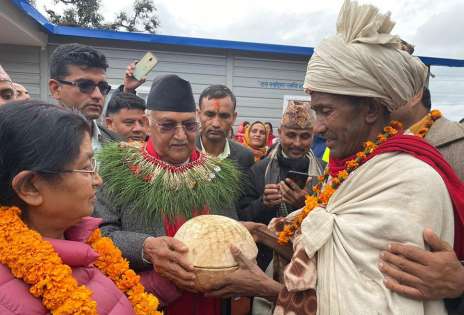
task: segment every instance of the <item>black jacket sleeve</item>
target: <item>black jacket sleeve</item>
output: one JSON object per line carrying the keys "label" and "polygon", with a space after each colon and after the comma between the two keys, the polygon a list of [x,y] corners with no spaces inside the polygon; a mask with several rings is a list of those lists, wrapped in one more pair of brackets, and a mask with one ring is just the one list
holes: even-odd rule
{"label": "black jacket sleeve", "polygon": [[276,208],[269,208],[263,205],[263,199],[264,188],[265,184],[264,179],[265,170],[269,160],[262,160],[252,166],[248,174],[245,178],[244,189],[244,196],[239,200],[238,211],[239,220],[246,221],[253,221],[268,224],[271,219],[276,216]]}

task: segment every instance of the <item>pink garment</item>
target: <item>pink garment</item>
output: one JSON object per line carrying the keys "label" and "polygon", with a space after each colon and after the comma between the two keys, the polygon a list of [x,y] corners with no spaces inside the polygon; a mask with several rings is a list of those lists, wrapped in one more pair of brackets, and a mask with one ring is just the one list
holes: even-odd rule
{"label": "pink garment", "polygon": [[[85,217],[82,222],[66,231],[65,236],[67,240],[47,239],[52,245],[65,264],[69,265],[72,269],[73,275],[76,280],[90,289],[93,293],[92,297],[97,303],[97,309],[99,314],[122,315],[126,315],[134,314],[133,307],[123,292],[119,290],[111,280],[105,276],[96,268],[91,265],[99,255],[88,245],[84,243],[92,231],[96,229],[101,222],[101,219]],[[28,290],[29,286],[22,281],[14,278],[9,269],[0,263],[0,314],[5,315],[39,315],[48,314],[48,312],[42,305],[41,301],[30,294]],[[153,286],[159,284],[156,280],[160,277],[151,272],[143,276],[152,287],[147,288],[148,291],[153,291]],[[172,293],[172,289],[173,285],[168,283],[167,290]],[[166,286],[166,280],[162,284]]]}

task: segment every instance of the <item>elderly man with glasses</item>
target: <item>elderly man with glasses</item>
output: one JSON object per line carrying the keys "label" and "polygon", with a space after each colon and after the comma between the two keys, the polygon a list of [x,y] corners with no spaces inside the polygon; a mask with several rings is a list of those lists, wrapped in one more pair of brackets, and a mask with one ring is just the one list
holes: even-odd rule
{"label": "elderly man with glasses", "polygon": [[49,89],[53,98],[57,100],[60,105],[64,107],[78,110],[84,115],[91,124],[92,132],[92,144],[94,151],[100,149],[103,143],[118,139],[116,135],[96,122],[103,110],[105,98],[111,90],[111,87],[106,80],[106,71],[108,67],[106,58],[103,54],[89,46],[78,44],[65,44],[57,47],[51,56],[50,65],[50,72]]}
{"label": "elderly man with glasses", "polygon": [[199,126],[196,117],[196,108],[190,83],[175,75],[165,75],[155,78],[147,99],[147,112],[149,123],[149,139],[145,142],[114,143],[103,147],[99,154],[100,173],[104,181],[104,188],[99,195],[95,214],[103,218],[102,231],[113,240],[129,260],[132,267],[139,272],[155,270],[162,276],[153,281],[158,281],[158,295],[167,306],[167,313],[171,315],[192,314],[221,314],[221,301],[193,292],[195,276],[191,265],[186,258],[187,248],[180,242],[172,238],[181,225],[192,216],[209,213],[222,213],[216,209],[221,209],[234,202],[238,195],[239,185],[239,171],[231,160],[224,160],[204,154],[195,148],[195,139]]}

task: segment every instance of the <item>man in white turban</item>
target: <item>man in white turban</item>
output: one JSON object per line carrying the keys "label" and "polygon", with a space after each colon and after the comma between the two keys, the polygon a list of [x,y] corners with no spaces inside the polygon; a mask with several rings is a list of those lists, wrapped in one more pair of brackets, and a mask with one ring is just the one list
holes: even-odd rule
{"label": "man in white turban", "polygon": [[[391,241],[411,244],[425,248],[422,231],[429,226],[444,240],[454,243],[454,207],[460,227],[456,233],[461,234],[464,215],[464,187],[450,166],[433,147],[419,137],[401,134],[401,128],[395,123],[389,123],[391,112],[421,97],[427,76],[427,67],[417,58],[400,49],[400,38],[389,34],[394,25],[389,16],[380,14],[375,7],[345,0],[337,22],[337,34],[322,41],[309,61],[304,85],[305,91],[311,94],[311,104],[316,113],[314,131],[322,135],[331,151],[329,166],[321,183],[313,188],[315,195],[306,197],[306,206],[288,218],[289,223],[280,235],[281,242],[292,239],[295,254],[285,271],[284,284],[278,296],[274,314],[323,315],[357,314],[436,315],[447,314],[442,300],[428,301],[413,300],[391,291],[384,285],[384,278],[378,267],[379,256]],[[277,288],[252,267],[235,251],[241,267],[236,273],[232,273],[224,283],[217,285],[213,294],[231,295],[231,287],[239,294],[252,294],[250,282],[256,283],[254,287]],[[457,251],[462,250],[462,244],[457,244]],[[317,296],[317,312],[314,301]]]}

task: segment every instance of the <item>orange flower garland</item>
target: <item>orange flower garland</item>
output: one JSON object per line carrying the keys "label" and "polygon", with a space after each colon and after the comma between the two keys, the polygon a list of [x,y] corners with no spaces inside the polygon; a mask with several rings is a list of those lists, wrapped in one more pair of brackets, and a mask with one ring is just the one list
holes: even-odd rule
{"label": "orange flower garland", "polygon": [[368,141],[363,144],[364,150],[357,153],[355,158],[346,162],[346,166],[345,170],[340,171],[336,177],[331,178],[329,183],[329,173],[328,168],[326,168],[323,175],[319,177],[319,182],[312,189],[315,195],[307,195],[305,202],[305,206],[297,216],[289,224],[285,225],[283,231],[279,233],[279,243],[286,244],[298,229],[299,230],[303,221],[310,212],[317,207],[326,207],[332,195],[341,184],[349,175],[353,171],[358,168],[375,149],[380,144],[384,142],[389,138],[397,134],[402,127],[401,123],[396,121],[392,121],[389,126],[384,128],[384,132],[377,137],[376,142]]}
{"label": "orange flower garland", "polygon": [[426,116],[425,118],[415,125],[414,125],[410,128],[413,133],[417,136],[424,138],[435,121],[442,117],[442,113],[438,110],[431,110]]}
{"label": "orange flower garland", "polygon": [[140,282],[140,277],[133,270],[129,268],[129,263],[122,255],[121,251],[115,246],[110,238],[101,236],[100,229],[96,229],[89,238],[88,242],[90,245],[99,255],[94,265],[114,282],[119,289],[125,293],[132,304],[137,315],[154,314],[152,315],[161,314],[157,310],[159,303],[158,299],[153,295],[145,292],[144,288]]}
{"label": "orange flower garland", "polygon": [[[40,234],[28,228],[20,218],[21,209],[15,207],[0,207],[0,263],[8,267],[16,278],[20,279],[31,286],[29,290],[32,296],[42,299],[42,305],[52,313],[61,315],[68,314],[97,315],[97,303],[91,298],[92,292],[83,285],[79,285],[72,275],[72,269],[63,263],[51,244],[43,239]],[[139,281],[139,277],[133,271],[129,269],[127,261],[121,256],[121,252],[114,245],[110,239],[101,237],[99,230],[95,231],[89,240],[90,245],[100,254],[96,265],[104,274],[109,276],[122,291],[126,293],[132,304],[137,315],[148,314],[157,315],[161,313],[156,310],[158,306],[158,300],[155,296],[146,293]]]}

